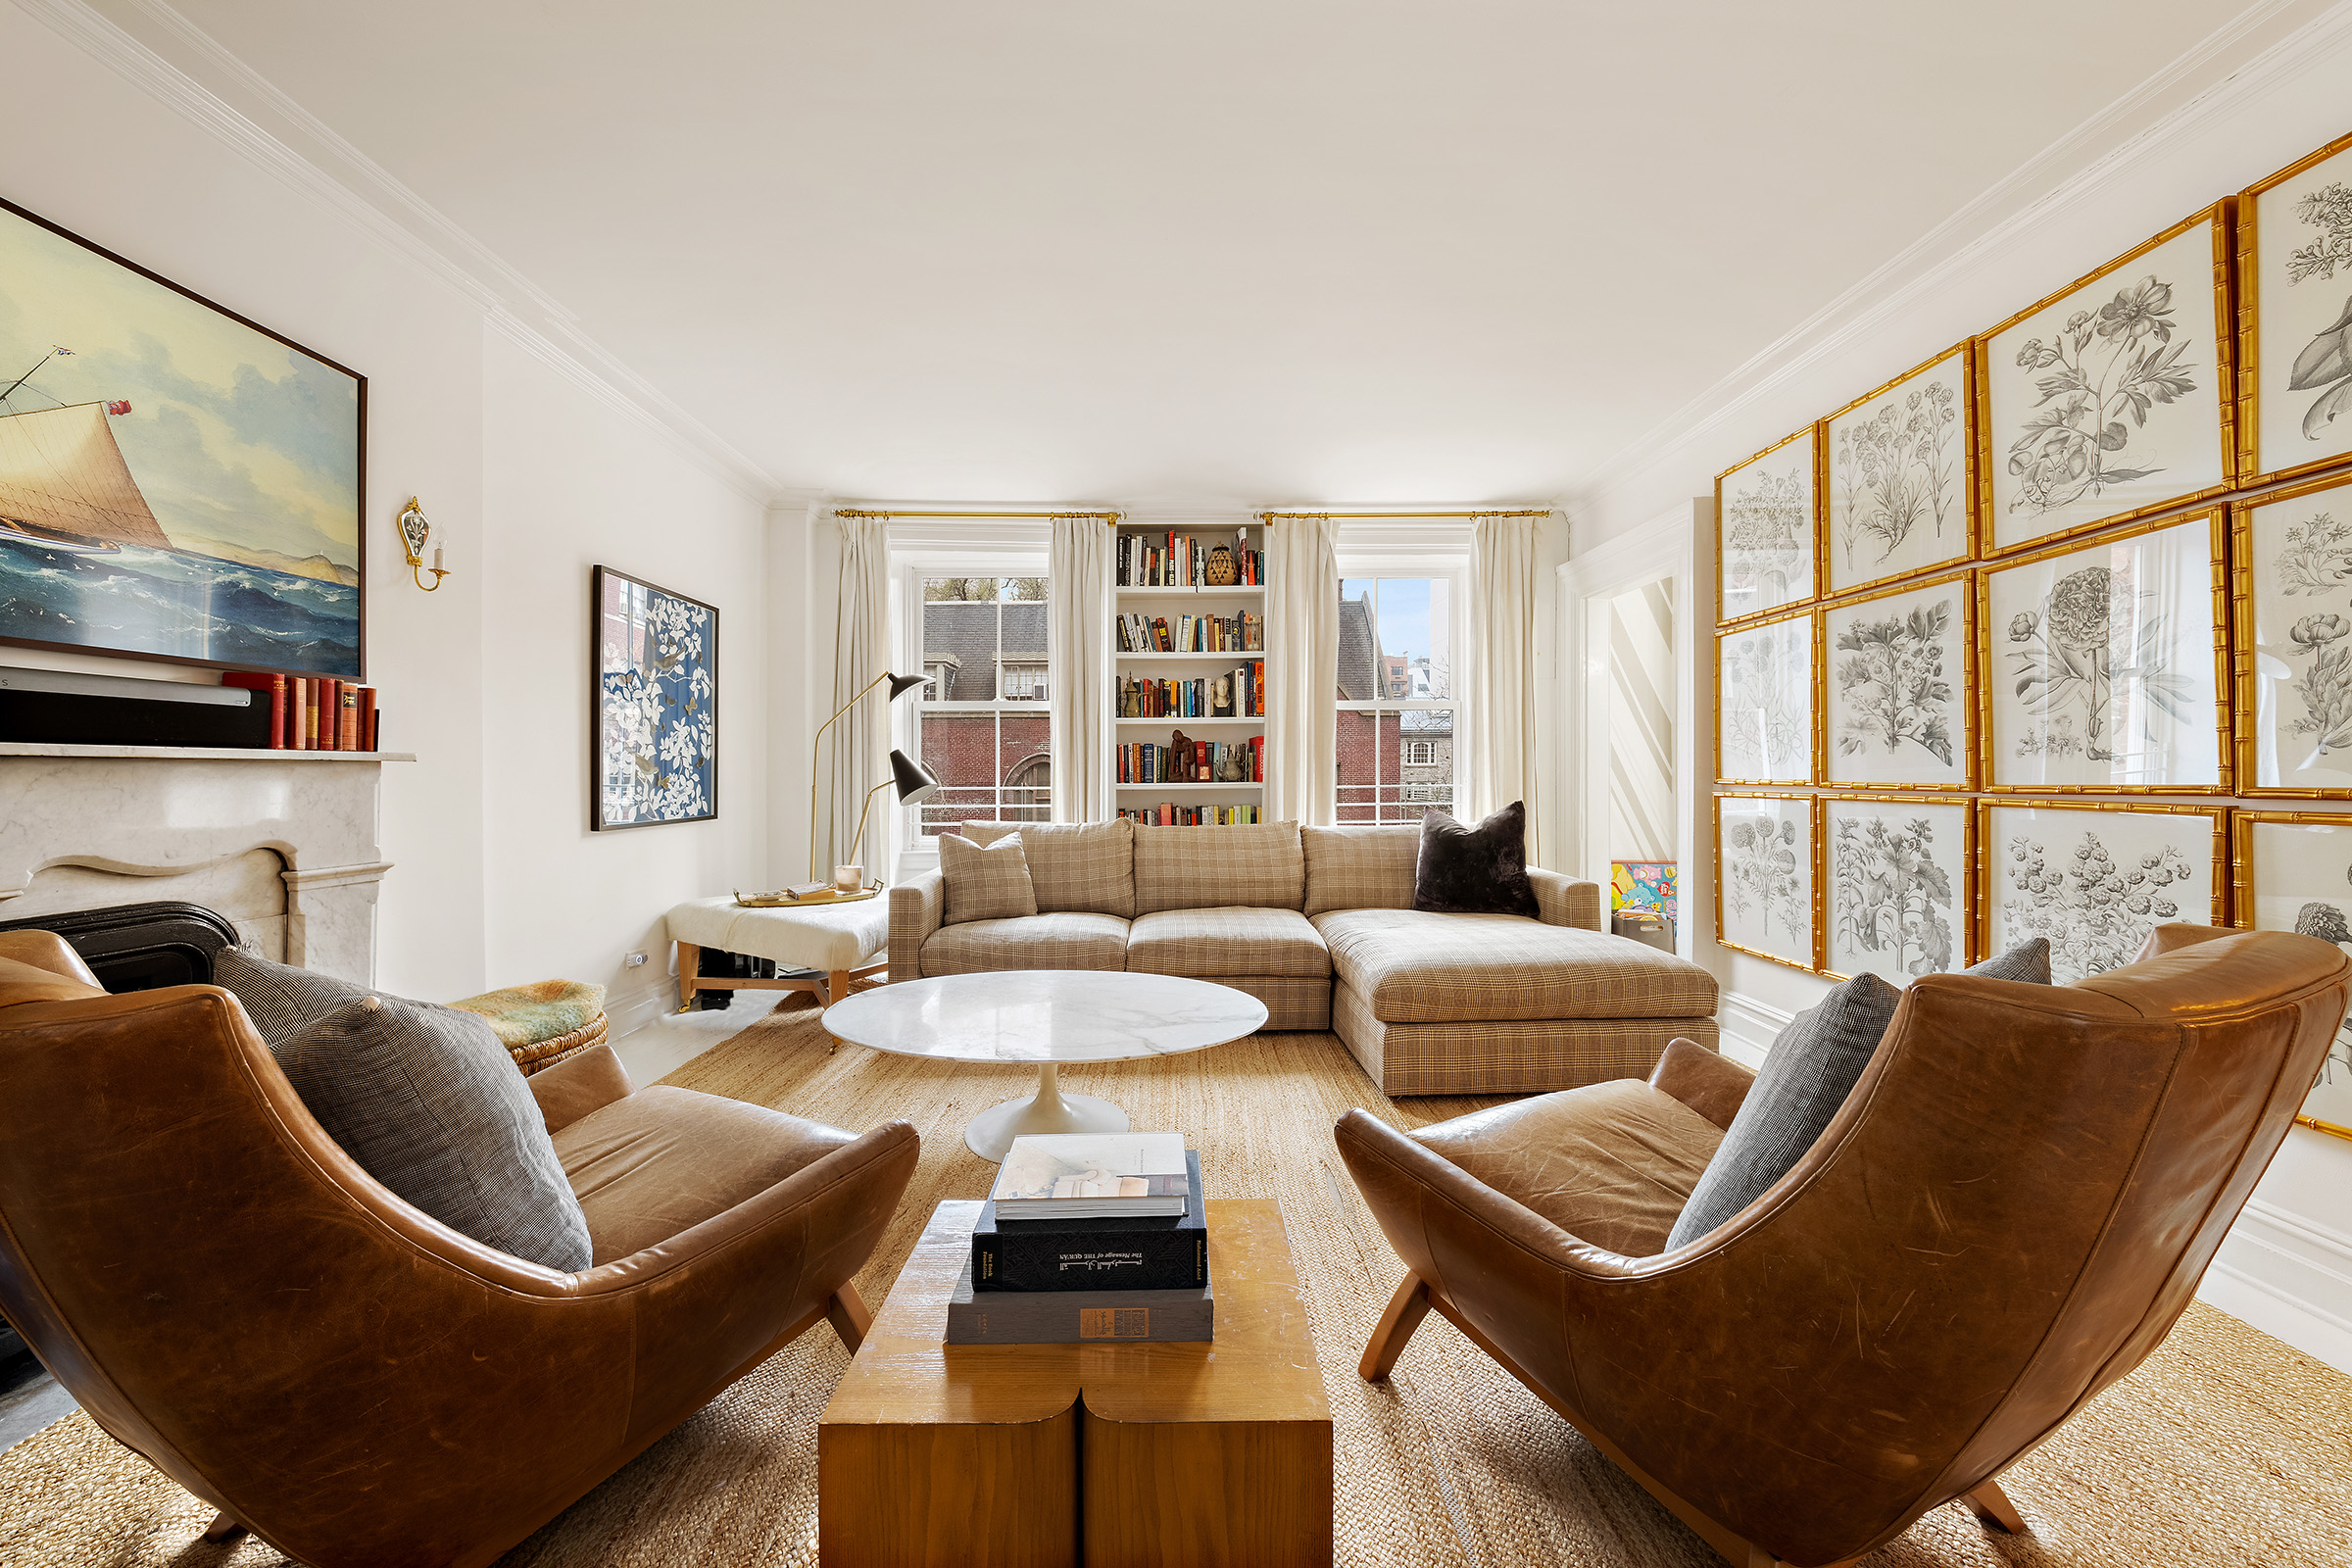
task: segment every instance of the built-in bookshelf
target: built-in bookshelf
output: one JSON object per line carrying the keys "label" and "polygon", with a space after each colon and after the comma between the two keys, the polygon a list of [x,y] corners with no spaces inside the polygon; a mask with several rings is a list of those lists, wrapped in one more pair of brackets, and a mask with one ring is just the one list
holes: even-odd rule
{"label": "built-in bookshelf", "polygon": [[[1125,522],[1118,527],[1114,555],[1112,773],[1118,811],[1144,822],[1217,824],[1265,819],[1267,608],[1262,532],[1258,527]],[[1232,565],[1230,583],[1209,580],[1225,574],[1220,550]],[[1175,755],[1176,734],[1184,736],[1186,756]]]}

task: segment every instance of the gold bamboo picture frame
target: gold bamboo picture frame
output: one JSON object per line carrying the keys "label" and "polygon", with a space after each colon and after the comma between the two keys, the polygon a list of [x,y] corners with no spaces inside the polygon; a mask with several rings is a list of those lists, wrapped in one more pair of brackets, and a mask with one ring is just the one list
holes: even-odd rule
{"label": "gold bamboo picture frame", "polygon": [[1727,626],[1763,618],[1816,600],[1820,595],[1819,508],[1822,494],[1820,424],[1810,424],[1716,475],[1715,485],[1717,625]]}
{"label": "gold bamboo picture frame", "polygon": [[[1953,972],[1977,960],[1977,815],[1972,798],[1960,795],[1909,795],[1833,792],[1820,795],[1815,880],[1819,890],[1821,973],[1838,981],[1869,971],[1900,987],[1922,973]],[[1872,814],[1882,819],[1898,813],[1907,820],[1879,839],[1848,845],[1840,832],[1841,807],[1893,808]],[[1886,965],[1841,965],[1841,951],[1876,951],[1891,939],[1894,956]],[[1905,960],[1911,942],[1918,941],[1924,957],[1940,937],[1946,948],[1942,963],[1915,968]],[[1958,830],[1941,854],[1933,837],[1938,819]],[[1936,899],[1934,880],[1920,877],[1919,866],[1931,866],[1944,878],[1943,899]],[[1840,941],[1850,924],[1857,939],[1849,945]],[[1939,923],[1936,912],[1939,904],[1948,910]]]}
{"label": "gold bamboo picture frame", "polygon": [[[2238,810],[2232,812],[2232,907],[2235,926],[2242,929],[2290,930],[2352,948],[2352,812]],[[2352,1141],[2352,1019],[2338,1030],[2325,1065],[2295,1120],[2305,1126]],[[2278,830],[2277,836],[2302,839],[2278,857],[2265,855],[2266,829]],[[2264,868],[2275,860],[2280,870],[2270,880],[2284,891],[2266,894]]]}
{"label": "gold bamboo picture frame", "polygon": [[[2053,978],[2062,984],[2131,962],[2154,925],[2165,923],[2226,924],[2229,890],[2229,807],[2213,805],[1979,797],[1977,953],[1990,956],[2037,935],[2051,940]],[[2081,825],[2029,837],[2007,812],[2072,812]],[[2151,831],[2150,823],[2205,818],[2208,842],[2198,847],[2193,831]],[[2001,913],[2014,904],[2026,911],[2010,930]],[[2209,898],[2194,898],[2193,880],[2207,879]]]}
{"label": "gold bamboo picture frame", "polygon": [[[1714,731],[1718,782],[1727,785],[1808,785],[1820,778],[1821,730],[1813,695],[1821,654],[1818,611],[1805,609],[1722,629],[1715,636]],[[1752,766],[1758,771],[1742,774],[1736,769]]]}
{"label": "gold bamboo picture frame", "polygon": [[[1979,775],[1977,593],[1973,572],[1966,569],[1903,582],[1824,604],[1820,611],[1813,702],[1818,732],[1817,778],[1825,786],[1844,790],[1891,790],[1944,793],[1973,791]],[[1866,630],[1854,646],[1840,646],[1841,628],[1851,633],[1855,616],[1872,607],[1933,594],[1948,590],[1955,607],[1948,627],[1923,626],[1918,606],[1889,605],[1892,614],[1863,621]],[[1938,759],[1937,740],[1952,755]]]}
{"label": "gold bamboo picture frame", "polygon": [[[2236,474],[2235,324],[2231,306],[2232,198],[2225,197],[1992,328],[1975,340],[1979,499],[1979,558],[1986,561],[2058,543],[2155,514],[2179,511],[2229,491]],[[2056,522],[2021,535],[2005,525],[2011,509],[2030,503]]]}
{"label": "gold bamboo picture frame", "polygon": [[[2352,465],[2352,134],[2346,134],[2242,191],[2235,201],[2238,389],[2236,425],[2238,483],[2247,486],[2287,481]],[[2267,328],[2263,317],[2266,298],[2273,312]]]}
{"label": "gold bamboo picture frame", "polygon": [[[2352,794],[2352,579],[2337,574],[2352,571],[2352,472],[2344,470],[2239,501],[2231,505],[2230,593],[2233,656],[2234,767],[2236,793],[2247,798],[2344,799]],[[2332,754],[2341,760],[2332,767],[2316,765]]]}
{"label": "gold bamboo picture frame", "polygon": [[[1821,421],[1820,581],[1825,601],[1954,567],[1975,558],[1977,547],[1976,367],[1972,341],[1963,341],[1846,405]],[[1876,541],[1882,546],[1867,565],[1854,565],[1857,551],[1868,551]]]}
{"label": "gold bamboo picture frame", "polygon": [[[2211,507],[2143,520],[1982,565],[1977,576],[1979,789],[1988,793],[2086,793],[2109,795],[2228,795],[2233,772],[2230,699],[2228,508]],[[2146,740],[2159,709],[2168,733],[2202,737],[2203,713],[2212,712],[2212,778],[2126,780],[2091,778],[2086,765],[2068,780],[2004,778],[2004,746],[2019,755],[2039,755],[2051,768],[2080,752],[2085,764],[2099,760],[2102,736],[2110,747],[2128,722],[2135,725],[2134,745]],[[2113,565],[2100,565],[2098,555],[2139,538],[2202,526],[2203,585],[2181,588],[2170,608],[2161,603],[2162,589],[2141,593],[2134,575],[2129,605]],[[2004,593],[2000,580],[2077,557],[2082,564],[2055,576],[2050,593],[2032,603]],[[2124,702],[2113,680],[2117,661],[2110,639],[2129,627],[2135,699]],[[2040,728],[2016,737],[2004,718],[2003,691],[2009,705],[2040,704]]]}
{"label": "gold bamboo picture frame", "polygon": [[[1820,835],[1820,804],[1817,796],[1767,791],[1716,791],[1713,817],[1715,934],[1719,946],[1809,973],[1820,973],[1822,929],[1817,849]],[[1726,803],[1771,803],[1786,809],[1771,811],[1732,805],[1736,856],[1726,854]],[[1775,923],[1790,934],[1784,952],[1767,946]],[[1768,835],[1757,832],[1766,821],[1772,824]],[[1806,926],[1800,934],[1793,928],[1800,918]]]}

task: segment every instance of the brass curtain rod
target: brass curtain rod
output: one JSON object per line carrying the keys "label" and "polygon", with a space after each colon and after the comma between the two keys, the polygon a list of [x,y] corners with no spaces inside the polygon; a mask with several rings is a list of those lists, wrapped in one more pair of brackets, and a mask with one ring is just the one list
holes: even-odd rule
{"label": "brass curtain rod", "polygon": [[1309,517],[1412,520],[1427,518],[1464,518],[1537,516],[1550,515],[1554,508],[1514,510],[1502,509],[1486,509],[1471,511],[1380,512],[1356,511],[1268,511],[1255,514],[1262,519],[1281,517]]}
{"label": "brass curtain rod", "polygon": [[921,511],[835,509],[835,515],[863,518],[1001,519],[1014,518],[1103,517],[1114,523],[1122,514],[1118,513],[1088,510],[977,511]]}

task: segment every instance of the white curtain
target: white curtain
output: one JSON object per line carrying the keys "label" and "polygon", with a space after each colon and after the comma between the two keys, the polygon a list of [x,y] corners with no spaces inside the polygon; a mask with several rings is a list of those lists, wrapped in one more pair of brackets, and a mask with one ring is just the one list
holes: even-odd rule
{"label": "white curtain", "polygon": [[1339,580],[1336,559],[1337,526],[1326,517],[1277,515],[1266,526],[1268,592],[1268,778],[1266,796],[1269,819],[1323,825],[1336,821],[1336,740]]}
{"label": "white curtain", "polygon": [[1112,816],[1110,619],[1112,593],[1113,528],[1101,516],[1056,516],[1051,522],[1048,649],[1052,720],[1052,792],[1054,820],[1068,822],[1105,820]]}
{"label": "white curtain", "polygon": [[1489,515],[1476,520],[1469,568],[1471,664],[1467,717],[1471,778],[1470,820],[1476,821],[1516,800],[1526,803],[1526,861],[1538,865],[1540,811],[1534,668],[1537,593],[1537,517]]}
{"label": "white curtain", "polygon": [[[829,878],[834,864],[863,864],[869,878],[884,871],[880,861],[890,841],[886,814],[879,807],[868,820],[864,842],[874,858],[852,843],[868,790],[886,775],[891,734],[887,686],[866,694],[825,733],[816,762],[818,858],[809,874]],[[887,518],[836,516],[834,520],[841,542],[832,694],[823,710],[830,714],[890,667]]]}

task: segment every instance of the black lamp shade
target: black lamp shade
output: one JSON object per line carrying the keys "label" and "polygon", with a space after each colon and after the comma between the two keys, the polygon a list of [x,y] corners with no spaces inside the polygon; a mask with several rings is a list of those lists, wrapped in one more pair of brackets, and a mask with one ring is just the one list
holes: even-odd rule
{"label": "black lamp shade", "polygon": [[917,675],[890,675],[889,699],[893,701],[924,685],[927,677]]}
{"label": "black lamp shade", "polygon": [[941,788],[940,781],[921,764],[899,750],[893,750],[890,757],[897,799],[904,804],[912,804],[927,799]]}

